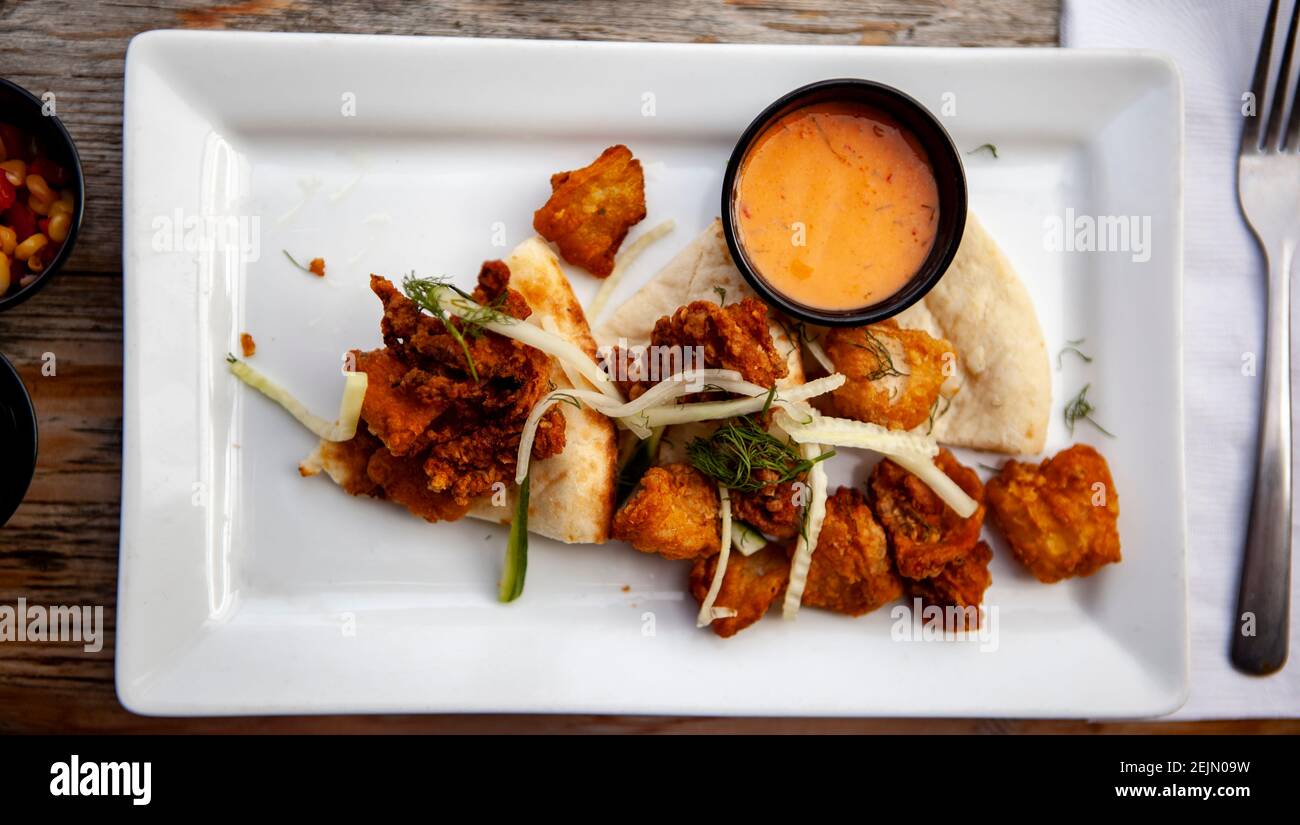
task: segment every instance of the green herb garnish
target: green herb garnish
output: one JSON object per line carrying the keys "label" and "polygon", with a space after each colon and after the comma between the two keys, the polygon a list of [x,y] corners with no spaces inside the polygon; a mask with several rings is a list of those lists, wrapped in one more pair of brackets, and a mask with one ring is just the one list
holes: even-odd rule
{"label": "green herb garnish", "polygon": [[1067,340],[1067,345],[1058,352],[1058,371],[1063,368],[1063,356],[1068,352],[1074,353],[1086,363],[1092,363],[1093,359],[1078,348],[1078,347],[1086,342],[1086,338],[1079,338],[1081,339]]}
{"label": "green herb garnish", "polygon": [[[476,383],[480,381],[466,336],[473,340],[481,335],[485,324],[514,320],[503,311],[505,291],[488,305],[479,305],[472,296],[449,282],[446,277],[430,278],[416,278],[413,273],[403,280],[403,290],[408,298],[440,320],[448,332],[461,348],[471,377]],[[456,315],[459,324],[452,324],[450,315],[443,304],[448,290],[468,302],[467,311]]]}
{"label": "green herb garnish", "polygon": [[528,542],[528,516],[530,476],[530,471],[519,486],[514,516],[510,526],[504,568],[499,587],[499,601],[503,603],[512,602],[523,593],[527,564]]}
{"label": "green herb garnish", "polygon": [[[834,450],[827,451],[813,459],[804,459],[789,445],[770,434],[751,415],[732,419],[724,423],[709,437],[693,439],[687,446],[687,457],[692,466],[732,490],[740,492],[754,492],[773,485],[791,481],[804,474],[816,463],[834,455]],[[759,477],[760,471],[770,471],[767,479]]]}
{"label": "green herb garnish", "polygon": [[872,354],[876,361],[876,366],[866,374],[865,379],[871,381],[886,377],[906,377],[909,373],[903,373],[895,367],[888,347],[869,329],[864,327],[862,331],[866,338],[867,344],[861,344],[853,341],[853,345]]}
{"label": "green herb garnish", "polygon": [[1088,383],[1064,409],[1064,420],[1071,435],[1073,436],[1075,425],[1079,420],[1087,421],[1108,437],[1115,436],[1099,424],[1092,418],[1095,408],[1087,398],[1087,393],[1090,387]]}
{"label": "green herb garnish", "polygon": [[[951,404],[951,397],[940,394],[935,399],[931,406],[928,417],[928,425],[926,433],[928,436],[932,433],[936,420],[946,414]],[[939,408],[940,401],[943,401],[943,406],[941,410]]]}
{"label": "green herb garnish", "polygon": [[727,291],[725,287],[719,286],[714,286],[713,290],[719,297],[719,306],[725,306]]}
{"label": "green herb garnish", "polygon": [[979,146],[967,153],[969,156],[984,151],[988,151],[996,160],[998,157],[997,147],[991,143],[986,143]]}
{"label": "green herb garnish", "polygon": [[305,266],[298,261],[286,250],[282,250],[283,253],[288,260],[296,267],[308,274],[314,274],[309,267]]}

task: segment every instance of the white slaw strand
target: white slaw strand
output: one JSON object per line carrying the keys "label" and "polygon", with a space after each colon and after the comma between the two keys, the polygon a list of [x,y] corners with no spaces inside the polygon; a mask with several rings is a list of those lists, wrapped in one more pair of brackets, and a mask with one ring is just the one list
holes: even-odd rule
{"label": "white slaw strand", "polygon": [[[585,378],[602,393],[620,402],[624,401],[617,387],[604,370],[578,346],[558,335],[526,321],[511,318],[507,320],[486,320],[481,322],[481,327],[535,348],[563,362],[568,362]],[[442,285],[440,289],[443,306],[449,314],[458,317],[477,314],[481,318],[485,309],[476,302],[464,297],[448,286]]]}
{"label": "white slaw strand", "polygon": [[768,542],[765,536],[761,533],[740,522],[732,522],[732,546],[743,555],[747,557],[764,548]]}
{"label": "white slaw strand", "polygon": [[[804,528],[800,534],[792,560],[782,611],[784,619],[794,619],[800,607],[812,558],[825,517],[828,481],[823,466],[823,462],[819,461],[813,464],[808,474],[810,489]],[[808,460],[815,460],[821,453],[821,445],[810,443],[800,445],[801,456]]]}
{"label": "white slaw strand", "polygon": [[[642,423],[651,428],[668,425],[724,419],[761,411],[768,403],[769,389],[757,388],[762,392],[745,398],[725,401],[667,405],[645,410],[641,418]],[[782,407],[833,391],[843,384],[847,377],[837,373],[794,387],[777,391],[771,401],[772,406]]]}
{"label": "white slaw strand", "polygon": [[913,474],[925,484],[962,518],[969,518],[976,510],[979,504],[973,499],[930,459],[907,455],[889,455],[890,459]]}
{"label": "white slaw strand", "polygon": [[719,593],[725,575],[732,539],[732,529],[729,490],[723,485],[719,483],[721,527],[721,537],[720,550],[714,574],[707,594],[701,605],[697,618],[697,627],[707,627],[714,619],[729,617],[725,615],[719,615],[720,611],[728,610],[731,617],[735,615],[734,609],[724,608],[715,609],[713,605]]}
{"label": "white slaw strand", "polygon": [[368,375],[363,372],[344,372],[345,384],[337,420],[332,422],[314,414],[285,388],[246,363],[236,359],[229,362],[229,371],[245,384],[258,391],[283,408],[308,429],[324,441],[341,442],[350,440],[355,436],[368,384]]}
{"label": "white slaw strand", "polygon": [[675,228],[675,220],[668,219],[648,230],[629,243],[616,258],[614,268],[608,277],[604,279],[597,293],[589,305],[586,313],[590,322],[594,324],[599,317],[626,271],[640,254],[652,243],[666,235]]}
{"label": "white slaw strand", "polygon": [[[570,386],[576,389],[591,389],[591,383],[585,379],[577,369],[566,360],[557,358],[556,361]],[[551,316],[547,315],[542,318],[541,325],[544,330],[558,336],[562,334],[557,324]]]}
{"label": "white slaw strand", "polygon": [[553,390],[545,396],[532,409],[521,432],[517,456],[516,484],[521,484],[528,473],[533,444],[540,421],[550,407],[557,403],[575,401],[601,411],[601,407],[609,403],[608,397],[596,391],[566,388]]}
{"label": "white slaw strand", "polygon": [[977,507],[977,503],[936,465],[933,460],[939,451],[938,443],[930,437],[904,431],[889,430],[876,424],[821,415],[809,407],[810,415],[803,421],[795,420],[784,408],[774,413],[774,421],[794,442],[866,449],[883,454],[916,476],[924,483],[962,518],[969,517]]}
{"label": "white slaw strand", "polygon": [[913,455],[929,459],[939,453],[938,443],[932,438],[903,430],[891,430],[878,424],[823,415],[809,407],[799,413],[807,416],[802,420],[797,419],[784,409],[775,412],[775,421],[795,442],[862,448],[888,455]]}
{"label": "white slaw strand", "polygon": [[705,385],[729,391],[767,393],[763,388],[740,379],[739,373],[731,370],[716,369],[684,370],[659,383],[633,401],[623,402],[596,391],[564,388],[554,390],[542,398],[530,412],[521,434],[517,457],[516,483],[520,483],[527,474],[532,446],[540,420],[550,407],[559,402],[577,401],[622,424],[643,440],[651,435],[651,428],[645,424],[641,413],[652,406],[692,392],[697,392]]}
{"label": "white slaw strand", "polygon": [[808,351],[818,363],[825,369],[828,374],[837,372],[835,366],[817,339],[805,339],[803,342]]}

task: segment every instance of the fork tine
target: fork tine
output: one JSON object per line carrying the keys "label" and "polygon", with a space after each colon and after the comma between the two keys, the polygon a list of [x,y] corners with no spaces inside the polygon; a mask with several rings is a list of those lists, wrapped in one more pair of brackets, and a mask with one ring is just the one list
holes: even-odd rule
{"label": "fork tine", "polygon": [[1260,139],[1261,132],[1260,123],[1264,115],[1264,106],[1267,99],[1267,82],[1271,59],[1271,49],[1278,10],[1278,0],[1271,0],[1270,7],[1264,30],[1253,78],[1251,89],[1254,99],[1254,115],[1247,118],[1243,128],[1242,149],[1257,150],[1261,148]]}
{"label": "fork tine", "polygon": [[1281,63],[1274,87],[1274,97],[1268,125],[1267,137],[1265,143],[1265,151],[1282,150],[1285,107],[1288,99],[1287,92],[1297,31],[1297,18],[1300,13],[1300,1],[1293,6]]}
{"label": "fork tine", "polygon": [[[1297,80],[1296,88],[1293,93],[1293,97],[1289,116],[1284,148],[1288,150],[1294,150],[1300,146],[1300,80]],[[1289,38],[1295,39],[1297,30],[1297,18],[1300,14],[1300,0],[1297,0],[1291,23]]]}

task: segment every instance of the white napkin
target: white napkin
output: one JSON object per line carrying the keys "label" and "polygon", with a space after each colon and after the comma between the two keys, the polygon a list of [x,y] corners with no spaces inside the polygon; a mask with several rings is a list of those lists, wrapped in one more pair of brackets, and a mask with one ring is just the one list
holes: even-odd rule
{"label": "white napkin", "polygon": [[[1266,266],[1238,208],[1235,176],[1243,93],[1249,90],[1268,0],[1066,0],[1060,32],[1063,46],[1144,48],[1172,55],[1183,75],[1185,107],[1185,219],[1184,368],[1192,689],[1187,703],[1173,718],[1279,717],[1300,715],[1300,644],[1295,626],[1300,617],[1300,575],[1292,578],[1291,662],[1281,673],[1263,678],[1241,675],[1231,668],[1228,651],[1252,483],[1261,378],[1242,376],[1243,353],[1263,353]],[[1294,372],[1293,384],[1300,387],[1300,372]]]}

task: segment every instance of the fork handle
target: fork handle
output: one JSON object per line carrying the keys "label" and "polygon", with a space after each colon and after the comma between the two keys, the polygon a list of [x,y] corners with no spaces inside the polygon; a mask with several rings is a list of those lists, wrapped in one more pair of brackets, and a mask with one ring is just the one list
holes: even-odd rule
{"label": "fork handle", "polygon": [[1265,675],[1279,670],[1286,662],[1288,651],[1292,519],[1290,358],[1290,272],[1295,248],[1288,243],[1267,252],[1269,263],[1269,286],[1263,399],[1261,408],[1257,466],[1230,654],[1235,668],[1250,674]]}

